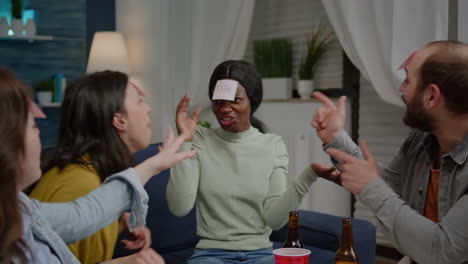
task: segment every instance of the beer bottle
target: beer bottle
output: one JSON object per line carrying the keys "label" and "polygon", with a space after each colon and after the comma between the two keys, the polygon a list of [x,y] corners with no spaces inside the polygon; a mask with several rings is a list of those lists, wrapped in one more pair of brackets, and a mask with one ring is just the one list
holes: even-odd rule
{"label": "beer bottle", "polygon": [[336,251],[335,262],[337,264],[358,264],[358,256],[355,251],[353,247],[352,224],[352,218],[345,218],[342,222],[342,231],[340,243],[340,246],[337,252]]}
{"label": "beer bottle", "polygon": [[283,245],[284,248],[304,248],[304,245],[300,236],[299,220],[299,216],[298,211],[291,211],[290,213],[289,211],[289,216],[288,229],[287,238]]}

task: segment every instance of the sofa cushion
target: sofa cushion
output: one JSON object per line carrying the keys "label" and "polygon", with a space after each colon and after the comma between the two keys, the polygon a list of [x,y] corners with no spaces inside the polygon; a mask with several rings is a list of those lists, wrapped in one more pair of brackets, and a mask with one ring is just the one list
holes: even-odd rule
{"label": "sofa cushion", "polygon": [[188,259],[192,256],[193,253],[195,248],[193,247],[191,248],[190,248],[179,250],[163,253],[161,255],[164,259],[167,264],[186,264]]}

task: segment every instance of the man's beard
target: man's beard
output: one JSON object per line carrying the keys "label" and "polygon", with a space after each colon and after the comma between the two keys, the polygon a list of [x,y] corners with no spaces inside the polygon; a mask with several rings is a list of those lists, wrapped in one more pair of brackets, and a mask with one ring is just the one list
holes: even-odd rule
{"label": "man's beard", "polygon": [[[432,126],[433,120],[431,116],[423,109],[422,104],[422,98],[416,96],[412,101],[407,103],[406,113],[403,119],[404,123],[408,126],[425,132],[428,132],[432,130]],[[402,96],[403,101],[405,101]]]}

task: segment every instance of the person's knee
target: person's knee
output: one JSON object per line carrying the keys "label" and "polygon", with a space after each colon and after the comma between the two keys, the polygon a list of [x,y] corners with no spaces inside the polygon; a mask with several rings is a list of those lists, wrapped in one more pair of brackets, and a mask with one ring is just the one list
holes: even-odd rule
{"label": "person's knee", "polygon": [[188,259],[187,264],[224,264],[224,262],[218,257],[221,257],[220,253],[216,251],[210,250],[195,250],[192,256]]}

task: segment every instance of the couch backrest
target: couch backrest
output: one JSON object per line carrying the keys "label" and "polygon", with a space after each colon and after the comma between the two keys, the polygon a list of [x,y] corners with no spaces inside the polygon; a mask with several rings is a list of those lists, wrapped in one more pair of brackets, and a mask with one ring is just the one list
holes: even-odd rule
{"label": "couch backrest", "polygon": [[[183,217],[176,217],[169,211],[166,199],[166,188],[170,175],[168,169],[159,174],[154,176],[145,186],[149,196],[149,209],[147,219],[147,227],[152,231],[152,248],[159,253],[163,253],[181,249],[190,248],[194,247],[199,240],[196,234],[196,227],[195,208],[187,215]],[[157,154],[159,144],[153,144],[148,147],[134,154],[136,165],[150,157]],[[126,250],[120,242],[125,234],[118,238],[114,256],[125,256],[131,252]]]}

